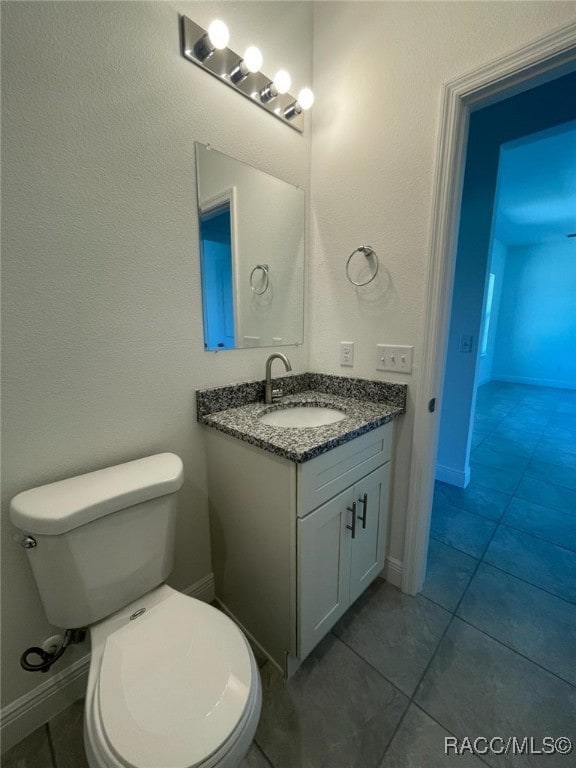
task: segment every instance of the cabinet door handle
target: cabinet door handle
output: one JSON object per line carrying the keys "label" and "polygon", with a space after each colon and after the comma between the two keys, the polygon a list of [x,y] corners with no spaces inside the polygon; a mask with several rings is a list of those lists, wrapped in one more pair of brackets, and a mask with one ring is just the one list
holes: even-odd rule
{"label": "cabinet door handle", "polygon": [[365,494],[357,500],[363,505],[363,515],[358,514],[358,518],[362,521],[362,528],[364,529],[366,528],[367,514],[367,505],[368,497],[367,493],[363,493]]}
{"label": "cabinet door handle", "polygon": [[350,525],[346,524],[346,528],[352,531],[352,539],[356,538],[355,537],[356,529],[356,502],[353,502],[352,507],[347,507],[347,511],[350,511],[352,514],[352,524]]}

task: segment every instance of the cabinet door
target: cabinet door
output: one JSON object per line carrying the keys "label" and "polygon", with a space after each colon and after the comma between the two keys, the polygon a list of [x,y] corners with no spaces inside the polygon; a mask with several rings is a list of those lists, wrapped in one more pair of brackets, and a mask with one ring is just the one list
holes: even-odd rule
{"label": "cabinet door", "polygon": [[298,520],[298,657],[302,661],[346,610],[349,604],[349,586],[351,538],[347,525],[351,524],[351,513],[346,509],[352,505],[353,496],[351,487],[305,517]]}
{"label": "cabinet door", "polygon": [[350,603],[354,602],[357,598],[383,569],[384,565],[387,528],[390,462],[368,475],[355,485],[353,490],[357,511],[356,531],[351,550],[350,585]]}

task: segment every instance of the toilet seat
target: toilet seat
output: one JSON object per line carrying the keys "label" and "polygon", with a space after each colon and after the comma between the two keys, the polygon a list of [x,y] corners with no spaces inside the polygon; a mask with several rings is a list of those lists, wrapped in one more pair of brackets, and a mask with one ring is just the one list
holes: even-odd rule
{"label": "toilet seat", "polygon": [[106,637],[99,673],[94,692],[93,713],[102,746],[118,764],[130,768],[157,768],[161,766],[184,768],[217,764],[242,736],[259,705],[259,683],[252,654],[242,633],[228,617],[205,603],[170,590],[167,597],[154,604],[134,620],[125,623]]}

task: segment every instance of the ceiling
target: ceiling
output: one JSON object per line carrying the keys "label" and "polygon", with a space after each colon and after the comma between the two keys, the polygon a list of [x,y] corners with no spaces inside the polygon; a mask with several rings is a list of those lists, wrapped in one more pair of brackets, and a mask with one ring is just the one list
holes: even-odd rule
{"label": "ceiling", "polygon": [[576,120],[552,129],[502,145],[500,159],[496,203],[494,236],[506,245],[525,245],[566,239],[567,233],[576,232]]}

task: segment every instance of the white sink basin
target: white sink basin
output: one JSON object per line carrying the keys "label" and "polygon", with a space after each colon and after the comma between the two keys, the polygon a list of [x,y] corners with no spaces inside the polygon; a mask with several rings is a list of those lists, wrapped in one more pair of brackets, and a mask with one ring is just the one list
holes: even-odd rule
{"label": "white sink basin", "polygon": [[345,418],[346,414],[341,411],[329,407],[309,406],[297,406],[293,407],[286,407],[268,412],[259,417],[259,422],[269,426],[282,427],[294,427],[298,428],[323,426],[335,423]]}

